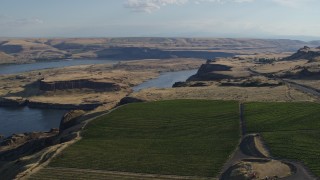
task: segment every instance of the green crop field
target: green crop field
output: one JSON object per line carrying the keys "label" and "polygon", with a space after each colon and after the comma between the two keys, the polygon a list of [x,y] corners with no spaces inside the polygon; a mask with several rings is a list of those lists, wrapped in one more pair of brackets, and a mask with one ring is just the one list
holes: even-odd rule
{"label": "green crop field", "polygon": [[295,160],[298,161],[303,162],[315,175],[320,176],[320,121],[320,104],[312,103],[245,103],[245,119],[247,127],[247,131],[250,133],[261,133],[271,151],[272,155],[276,157]]}
{"label": "green crop field", "polygon": [[166,101],[146,103],[130,104],[120,108],[105,116],[97,119],[90,123],[82,133],[83,139],[68,148],[57,158],[52,161],[49,165],[50,168],[69,168],[114,171],[155,174],[186,176],[211,177],[216,177],[224,164],[237,145],[240,137],[238,103],[233,101],[180,100]]}

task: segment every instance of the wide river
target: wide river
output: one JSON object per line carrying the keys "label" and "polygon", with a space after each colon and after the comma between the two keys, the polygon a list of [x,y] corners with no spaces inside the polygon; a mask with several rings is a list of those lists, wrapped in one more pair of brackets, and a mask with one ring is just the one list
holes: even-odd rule
{"label": "wide river", "polygon": [[197,72],[197,69],[193,69],[195,70],[188,70],[173,72],[168,72],[160,74],[160,76],[154,79],[149,80],[137,86],[133,87],[133,90],[136,92],[142,90],[140,89],[153,88],[151,87],[160,88],[167,88],[172,87],[172,85],[176,82],[180,81],[184,81]]}
{"label": "wide river", "polygon": [[5,136],[9,136],[14,133],[20,133],[38,131],[48,131],[52,128],[58,128],[61,119],[63,114],[67,112],[66,110],[62,110],[40,109],[31,109],[27,107],[16,108],[6,107],[1,107],[0,110],[0,134]]}
{"label": "wide river", "polygon": [[[34,109],[26,107],[18,108],[10,108],[0,107],[0,135],[9,136],[15,133],[20,133],[38,131],[48,131],[52,128],[58,128],[61,119],[64,113],[68,112],[64,110],[46,109]],[[69,66],[91,64],[96,64],[115,63],[120,61],[100,60],[75,60],[71,61],[64,61],[46,62],[42,62],[31,64],[7,65],[0,66],[0,74],[10,74],[42,69],[51,68],[64,67]],[[133,88],[135,92],[145,88],[155,87],[158,88],[163,88],[172,87],[173,84],[178,81],[185,81],[187,78],[196,73],[197,70],[188,70],[186,71],[172,72],[162,73],[158,78],[152,79],[141,84]]]}
{"label": "wide river", "polygon": [[118,60],[104,60],[98,59],[100,60],[90,59],[82,59],[80,60],[65,60],[47,61],[39,62],[28,64],[16,64],[0,65],[0,75],[11,74],[20,73],[29,71],[45,69],[54,68],[58,68],[70,66],[84,65],[97,64],[114,64],[120,61]]}

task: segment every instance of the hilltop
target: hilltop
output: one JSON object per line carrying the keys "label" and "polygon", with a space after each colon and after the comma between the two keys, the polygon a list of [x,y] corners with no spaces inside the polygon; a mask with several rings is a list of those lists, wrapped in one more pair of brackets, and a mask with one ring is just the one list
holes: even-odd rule
{"label": "hilltop", "polygon": [[0,64],[9,63],[28,63],[36,61],[63,59],[103,58],[108,59],[124,59],[128,60],[137,59],[154,59],[183,58],[210,58],[214,55],[224,57],[236,54],[250,54],[272,52],[293,52],[300,47],[305,46],[316,47],[320,45],[319,41],[306,42],[295,40],[273,39],[243,39],[221,38],[57,38],[53,39],[41,38],[27,38],[25,39],[4,39],[0,40]]}
{"label": "hilltop", "polygon": [[316,48],[312,48],[307,46],[304,46],[304,47],[298,50],[297,52],[290,56],[284,59],[289,60],[297,60],[304,59],[308,60],[312,62],[313,61],[320,61],[320,46]]}

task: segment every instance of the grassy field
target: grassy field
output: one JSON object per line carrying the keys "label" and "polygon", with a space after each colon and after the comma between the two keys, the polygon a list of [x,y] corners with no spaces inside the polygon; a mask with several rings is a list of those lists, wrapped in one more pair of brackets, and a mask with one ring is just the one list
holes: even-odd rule
{"label": "grassy field", "polygon": [[102,170],[141,173],[187,176],[212,177],[217,176],[223,165],[237,145],[240,137],[238,103],[233,101],[180,100],[166,101],[146,103],[132,104],[122,107],[105,116],[98,119],[89,124],[82,134],[83,139],[70,147],[65,151],[48,166],[52,168],[68,168]]}
{"label": "grassy field", "polygon": [[320,175],[320,129],[319,131],[320,123],[320,104],[312,103],[247,103],[245,106],[245,120],[247,123],[247,129],[250,134],[256,132],[261,133],[271,151],[272,155],[276,157],[295,160],[302,162],[310,168],[313,173],[319,177]]}

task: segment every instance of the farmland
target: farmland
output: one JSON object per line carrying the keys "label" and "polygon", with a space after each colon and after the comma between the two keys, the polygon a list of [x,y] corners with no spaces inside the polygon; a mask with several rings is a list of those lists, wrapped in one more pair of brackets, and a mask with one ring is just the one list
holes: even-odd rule
{"label": "farmland", "polygon": [[[180,100],[164,101],[145,103],[131,104],[120,108],[105,116],[101,117],[90,123],[82,133],[83,139],[71,146],[50,163],[48,168],[42,170],[34,178],[40,177],[44,178],[50,175],[50,172],[57,168],[65,168],[107,171],[169,175],[199,177],[217,177],[223,165],[237,145],[240,137],[238,103],[233,101]],[[45,173],[41,172],[49,171]]]}
{"label": "farmland", "polygon": [[320,109],[320,105],[315,103],[247,103],[245,106],[245,119],[247,126],[248,133],[260,133],[266,142],[271,151],[272,156],[283,159],[288,159],[301,162],[309,168],[316,176],[320,176],[320,170],[319,166],[320,156],[320,144],[319,140],[320,136],[320,117],[319,113]]}

